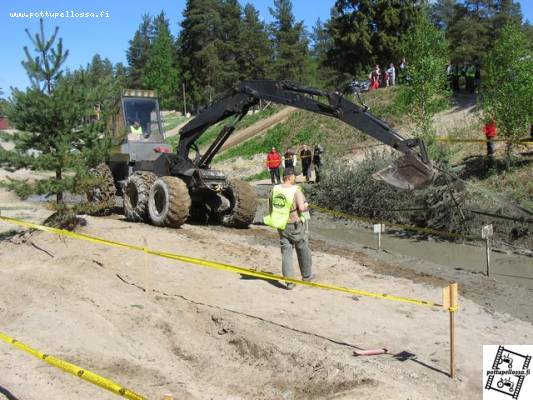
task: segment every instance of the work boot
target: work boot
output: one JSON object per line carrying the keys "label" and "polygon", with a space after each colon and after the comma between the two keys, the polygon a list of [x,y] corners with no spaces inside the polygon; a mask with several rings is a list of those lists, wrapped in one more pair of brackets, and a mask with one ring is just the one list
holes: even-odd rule
{"label": "work boot", "polygon": [[303,277],[302,281],[310,282],[315,280],[316,276],[313,272],[309,277]]}
{"label": "work boot", "polygon": [[286,289],[289,290],[293,290],[295,288],[295,284],[293,283],[289,283],[291,282],[287,283],[286,284]]}

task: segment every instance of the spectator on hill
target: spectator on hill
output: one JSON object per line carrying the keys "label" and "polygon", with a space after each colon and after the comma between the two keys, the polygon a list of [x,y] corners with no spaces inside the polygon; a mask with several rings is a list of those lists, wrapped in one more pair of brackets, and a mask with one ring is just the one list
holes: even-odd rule
{"label": "spectator on hill", "polygon": [[407,63],[405,58],[402,58],[402,60],[399,67],[400,71],[399,72],[399,80],[401,84],[403,84],[407,83]]}
{"label": "spectator on hill", "polygon": [[266,165],[270,173],[272,185],[281,183],[280,174],[281,156],[277,151],[275,147],[272,147],[271,151],[267,155]]}
{"label": "spectator on hill", "polygon": [[395,85],[396,75],[396,71],[395,67],[393,63],[391,63],[389,67],[386,72],[387,72],[388,78],[387,82],[387,86],[393,86]]}
{"label": "spectator on hill", "polygon": [[314,148],[313,157],[313,161],[315,173],[315,183],[319,183],[320,181],[320,170],[322,166],[322,160],[323,148],[319,145],[321,144],[317,144]]}
{"label": "spectator on hill", "polygon": [[302,163],[302,172],[303,176],[305,176],[306,181],[308,184],[311,178],[311,170],[312,158],[313,156],[311,150],[307,148],[308,147],[304,144],[301,151],[300,152],[300,156]]}
{"label": "spectator on hill", "polygon": [[284,169],[288,168],[292,168],[295,169],[297,165],[297,160],[295,152],[292,149],[288,148],[286,152],[284,154],[282,162],[283,166]]}
{"label": "spectator on hill", "polygon": [[379,65],[376,65],[373,71],[369,74],[370,86],[370,90],[378,89],[380,85],[381,71],[379,67]]}

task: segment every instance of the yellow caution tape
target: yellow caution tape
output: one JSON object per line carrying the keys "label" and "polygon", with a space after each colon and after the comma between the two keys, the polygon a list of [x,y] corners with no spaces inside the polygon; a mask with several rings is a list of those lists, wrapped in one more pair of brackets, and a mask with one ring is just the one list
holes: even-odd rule
{"label": "yellow caution tape", "polygon": [[511,142],[515,144],[525,144],[529,145],[533,144],[533,141],[514,140],[504,139],[494,139],[490,140],[484,139],[458,139],[442,137],[437,137],[436,140],[440,142],[463,143],[477,143],[500,142]]}
{"label": "yellow caution tape", "polygon": [[49,227],[28,222],[13,218],[5,217],[0,216],[0,220],[10,223],[59,235],[69,237],[94,243],[101,244],[127,249],[145,252],[145,253],[210,268],[227,271],[268,280],[288,282],[306,286],[347,293],[355,295],[377,298],[432,307],[442,307],[442,305],[433,302],[408,298],[386,294],[377,293],[356,289],[341,287],[329,284],[299,280],[269,273],[212,261],[171,253],[152,250],[146,247],[115,241],[105,239],[85,234],[77,233],[61,229]]}
{"label": "yellow caution tape", "polygon": [[309,205],[310,208],[338,217],[355,220],[361,221],[372,224],[377,223],[385,224],[394,227],[400,228],[403,230],[419,232],[449,237],[462,238],[473,240],[481,240],[481,237],[476,235],[464,235],[451,232],[438,230],[430,228],[426,228],[416,227],[404,224],[400,224],[382,220],[377,220],[365,217],[351,215],[344,212],[329,209],[314,205]]}
{"label": "yellow caution tape", "polygon": [[0,340],[30,354],[35,357],[40,359],[53,366],[109,391],[128,399],[135,400],[146,400],[147,398],[136,393],[126,388],[121,385],[99,375],[53,356],[43,353],[24,344],[4,333],[0,332]]}

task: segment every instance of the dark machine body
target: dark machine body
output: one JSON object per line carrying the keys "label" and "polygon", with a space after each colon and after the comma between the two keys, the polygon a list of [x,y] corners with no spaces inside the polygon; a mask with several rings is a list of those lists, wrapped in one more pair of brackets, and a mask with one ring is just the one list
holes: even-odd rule
{"label": "dark machine body", "polygon": [[[215,156],[234,131],[239,121],[261,100],[287,105],[338,119],[404,154],[394,165],[376,173],[375,177],[403,189],[417,189],[430,184],[436,174],[427,155],[423,142],[418,139],[405,139],[385,123],[371,114],[366,106],[354,104],[337,92],[326,92],[313,88],[301,87],[291,83],[267,80],[244,81],[222,94],[180,130],[180,139],[175,153],[170,153],[169,145],[165,143],[162,135],[158,104],[147,106],[141,97],[123,97],[139,101],[138,106],[145,106],[145,112],[130,111],[128,120],[128,106],[123,99],[121,110],[124,126],[115,123],[114,137],[132,123],[131,118],[140,118],[145,137],[124,139],[120,145],[114,148],[108,164],[118,188],[128,197],[128,182],[133,175],[152,174],[148,180],[150,185],[159,177],[175,177],[182,182],[188,193],[187,206],[192,213],[196,210],[234,226],[246,226],[252,222],[257,200],[248,199],[256,195],[247,183],[231,181],[224,173],[211,169],[210,165]],[[196,142],[211,126],[230,118],[204,154],[200,154]],[[157,195],[151,190],[148,201],[157,209]]]}

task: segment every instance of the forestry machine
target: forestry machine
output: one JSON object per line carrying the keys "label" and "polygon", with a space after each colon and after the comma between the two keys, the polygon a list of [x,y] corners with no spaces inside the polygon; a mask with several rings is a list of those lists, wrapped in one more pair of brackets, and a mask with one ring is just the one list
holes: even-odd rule
{"label": "forestry machine", "polygon": [[[158,102],[154,91],[138,90],[125,90],[121,99],[120,111],[111,124],[110,133],[117,144],[112,150],[109,160],[95,169],[101,184],[89,193],[89,199],[100,206],[104,213],[114,201],[115,194],[123,195],[124,213],[128,220],[150,222],[158,226],[179,227],[190,217],[211,222],[215,221],[227,226],[244,228],[253,222],[257,206],[257,198],[254,189],[247,183],[237,179],[229,179],[224,172],[211,169],[210,164],[215,156],[235,129],[238,122],[261,100],[290,106],[336,118],[404,154],[392,166],[375,173],[374,177],[402,189],[419,189],[431,183],[436,175],[423,142],[418,139],[405,139],[384,122],[371,114],[366,106],[354,104],[337,92],[327,92],[313,88],[301,87],[289,82],[265,80],[252,80],[243,82],[222,94],[182,128],[176,152],[172,153],[163,136]],[[204,154],[200,154],[196,141],[212,126],[233,116],[230,123],[224,125],[216,138]],[[190,151],[194,149],[194,158],[190,157]]]}

